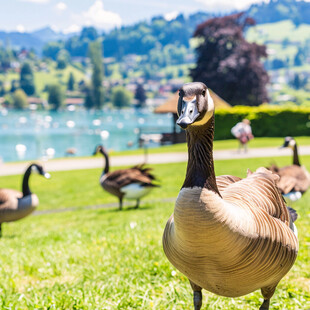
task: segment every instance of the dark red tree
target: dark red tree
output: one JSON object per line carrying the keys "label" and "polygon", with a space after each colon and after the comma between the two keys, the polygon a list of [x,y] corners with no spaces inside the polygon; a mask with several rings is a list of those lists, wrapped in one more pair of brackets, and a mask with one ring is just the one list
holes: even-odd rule
{"label": "dark red tree", "polygon": [[251,18],[244,17],[244,12],[232,15],[210,19],[198,26],[193,36],[201,40],[201,44],[196,48],[197,56],[197,66],[191,70],[190,75],[194,81],[199,81],[204,83],[225,100],[232,105],[249,105],[256,106],[268,101],[266,86],[269,80],[268,74],[259,60],[263,57],[267,57],[266,46],[247,42],[244,37],[243,33],[246,27],[254,25],[255,21]]}

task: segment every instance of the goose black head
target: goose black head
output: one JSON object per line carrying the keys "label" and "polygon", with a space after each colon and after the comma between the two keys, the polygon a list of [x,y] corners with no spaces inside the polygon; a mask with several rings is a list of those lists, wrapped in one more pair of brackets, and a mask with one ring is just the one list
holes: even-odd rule
{"label": "goose black head", "polygon": [[294,148],[296,144],[296,142],[294,138],[289,136],[287,136],[286,138],[285,136],[284,142],[282,146],[279,148],[284,148],[288,147],[294,149]]}
{"label": "goose black head", "polygon": [[178,115],[179,117],[176,123],[182,128],[185,129],[189,126],[200,126],[206,124],[212,116],[214,112],[214,104],[207,87],[204,83],[198,82],[188,83],[182,86],[179,91],[178,110]]}
{"label": "goose black head", "polygon": [[104,147],[102,146],[104,145],[97,145],[94,152],[93,151],[93,155],[95,155],[100,152],[100,153],[104,154],[102,153],[106,153],[106,151]]}
{"label": "goose black head", "polygon": [[34,163],[32,164],[31,165],[31,172],[37,173],[43,176],[47,179],[50,179],[50,174],[45,171],[42,165]]}

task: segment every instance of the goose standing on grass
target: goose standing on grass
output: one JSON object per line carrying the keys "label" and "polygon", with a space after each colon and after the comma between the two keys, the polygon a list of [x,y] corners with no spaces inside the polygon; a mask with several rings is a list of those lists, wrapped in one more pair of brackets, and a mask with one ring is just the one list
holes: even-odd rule
{"label": "goose standing on grass", "polygon": [[155,187],[159,186],[153,183],[156,179],[150,172],[151,168],[144,168],[144,165],[135,166],[131,168],[125,169],[109,172],[109,158],[108,154],[103,146],[99,145],[96,149],[93,155],[95,155],[99,152],[104,156],[105,160],[105,166],[101,175],[100,179],[100,183],[103,189],[119,198],[119,208],[121,211],[123,204],[123,199],[131,199],[136,200],[136,204],[135,208],[139,208],[140,199],[149,193]]}
{"label": "goose standing on grass", "polygon": [[283,144],[280,148],[291,148],[293,151],[293,165],[287,166],[280,168],[275,165],[273,165],[267,169],[269,169],[280,176],[280,179],[277,184],[285,198],[287,198],[292,201],[298,200],[307,190],[310,186],[310,175],[306,168],[300,164],[298,153],[297,143],[294,138],[290,137],[286,137]]}
{"label": "goose standing on grass", "polygon": [[264,168],[259,168],[253,173],[249,172],[247,178],[243,179],[232,176],[221,176],[215,178],[213,156],[214,114],[214,105],[207,88],[203,83],[188,83],[181,88],[179,94],[177,124],[186,130],[188,149],[188,162],[185,180],[177,198],[173,215],[169,219],[166,225],[163,236],[163,243],[164,251],[169,261],[189,279],[194,295],[194,309],[199,310],[202,305],[202,288],[218,295],[229,297],[238,297],[260,289],[264,299],[260,309],[265,310],[269,309],[269,303],[278,283],[292,267],[297,256],[298,246],[297,232],[289,211],[275,183],[278,176]]}
{"label": "goose standing on grass", "polygon": [[22,188],[22,192],[17,191],[12,189],[0,188],[0,236],[2,235],[2,231],[1,226],[3,222],[7,222],[16,221],[28,215],[34,211],[39,204],[39,200],[36,194],[32,193],[29,187],[29,179],[32,172],[36,172],[45,177],[46,178],[50,178],[49,174],[45,172],[42,166],[38,164],[32,163],[27,169],[24,174],[23,179]]}

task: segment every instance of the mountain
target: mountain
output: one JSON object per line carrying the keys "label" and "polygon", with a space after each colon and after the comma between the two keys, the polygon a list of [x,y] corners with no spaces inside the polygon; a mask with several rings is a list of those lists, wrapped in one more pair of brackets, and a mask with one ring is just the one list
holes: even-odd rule
{"label": "mountain", "polygon": [[59,32],[54,31],[54,30],[47,26],[47,27],[42,28],[35,31],[31,32],[31,36],[32,35],[43,42],[56,41],[61,40],[65,40],[69,38],[74,35],[74,33],[66,34]]}
{"label": "mountain", "polygon": [[298,25],[303,23],[310,24],[310,3],[305,1],[287,0],[271,0],[267,3],[263,2],[259,4],[255,4],[251,5],[246,14],[255,19],[258,24],[271,23],[286,20],[292,20],[295,25]]}
{"label": "mountain", "polygon": [[0,40],[5,47],[9,46],[14,49],[19,49],[23,48],[30,49],[34,49],[39,55],[41,52],[42,48],[44,44],[45,43],[31,34],[27,33],[13,32],[8,32],[0,31]]}

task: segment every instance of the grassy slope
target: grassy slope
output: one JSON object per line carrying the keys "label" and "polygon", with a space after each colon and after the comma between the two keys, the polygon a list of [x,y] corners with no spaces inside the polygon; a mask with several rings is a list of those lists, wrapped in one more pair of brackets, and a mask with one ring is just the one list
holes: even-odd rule
{"label": "grassy slope", "polygon": [[[44,98],[48,95],[45,93],[43,93],[45,86],[51,84],[55,83],[59,83],[66,87],[67,82],[69,78],[70,72],[72,72],[75,78],[75,82],[79,82],[81,79],[85,79],[85,74],[76,68],[70,65],[66,68],[62,70],[55,69],[56,64],[52,63],[49,67],[50,72],[45,72],[41,71],[37,72],[34,72],[34,81],[36,89],[36,94],[43,98]],[[0,74],[0,80],[8,82],[10,86],[13,79],[18,81],[20,77],[17,73],[10,72],[5,75]]]}
{"label": "grassy slope", "polygon": [[[142,208],[138,210],[127,208],[122,212],[118,212],[116,208],[95,210],[82,210],[49,215],[31,216],[20,221],[3,225],[4,236],[0,243],[1,252],[0,263],[0,308],[5,309],[134,309],[190,309],[192,305],[192,297],[190,287],[186,278],[174,269],[164,256],[161,243],[161,237],[166,222],[173,210],[173,202],[158,202],[159,198],[176,197],[183,180],[186,167],[185,163],[154,165],[154,171],[162,183],[162,187],[153,191],[142,203]],[[39,196],[41,202],[40,209],[51,209],[111,202],[117,199],[102,192],[98,184],[99,169],[78,171],[54,172],[51,180],[44,180],[38,176],[33,176],[31,182],[32,187]],[[292,270],[281,282],[272,300],[272,309],[306,309],[310,307],[309,239],[310,215],[310,192],[294,205],[300,216],[298,220],[299,237],[301,249],[297,261]],[[260,304],[261,294],[257,291],[244,297],[233,299],[219,297],[204,291],[203,309],[257,309]],[[273,160],[269,158],[216,161],[216,174],[233,174],[245,177],[246,168],[254,169],[258,166],[266,166]],[[0,177],[0,186],[15,187],[20,181],[20,176]],[[274,159],[279,165],[290,164],[291,158],[282,157]],[[304,156],[302,160],[310,171],[310,156]]]}
{"label": "grassy slope", "polygon": [[258,43],[262,43],[266,41],[278,41],[280,42],[287,38],[291,41],[297,42],[303,42],[310,37],[310,25],[302,24],[297,28],[290,20],[285,20],[287,21],[282,21],[274,23],[264,24],[257,25],[254,27],[249,28],[246,36],[249,41],[254,41]]}

